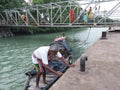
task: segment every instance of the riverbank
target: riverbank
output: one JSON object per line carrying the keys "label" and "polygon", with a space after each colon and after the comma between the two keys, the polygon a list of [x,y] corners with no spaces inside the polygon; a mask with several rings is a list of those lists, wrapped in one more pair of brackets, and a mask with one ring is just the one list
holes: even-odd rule
{"label": "riverbank", "polygon": [[52,90],[119,90],[120,88],[120,54],[119,56],[120,50],[119,51],[120,45],[120,32],[111,32],[107,34],[107,39],[101,39],[96,42],[91,48],[86,51],[86,55],[88,56],[88,61],[86,63],[86,71],[84,72],[80,72],[80,57],[76,62],[76,67],[72,68],[69,68],[63,76],[49,89]]}
{"label": "riverbank", "polygon": [[29,35],[37,34],[46,33],[54,33],[58,32],[67,31],[72,29],[74,28],[70,28],[66,27],[67,28],[59,27],[60,28],[56,27],[40,27],[42,28],[36,27],[1,27],[0,30],[0,37],[11,37],[16,36]]}

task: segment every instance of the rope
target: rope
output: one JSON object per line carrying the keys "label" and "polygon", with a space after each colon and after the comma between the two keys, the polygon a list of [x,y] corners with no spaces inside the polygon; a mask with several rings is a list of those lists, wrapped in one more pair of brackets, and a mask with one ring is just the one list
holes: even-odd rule
{"label": "rope", "polygon": [[85,44],[89,38],[90,34],[91,27],[90,27],[87,37],[82,43],[83,44]]}

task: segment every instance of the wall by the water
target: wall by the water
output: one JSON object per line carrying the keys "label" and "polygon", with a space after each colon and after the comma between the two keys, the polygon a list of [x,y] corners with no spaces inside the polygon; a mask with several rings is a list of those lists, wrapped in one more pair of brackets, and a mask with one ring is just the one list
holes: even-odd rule
{"label": "wall by the water", "polygon": [[13,37],[14,36],[11,30],[9,29],[11,28],[0,28],[0,37]]}

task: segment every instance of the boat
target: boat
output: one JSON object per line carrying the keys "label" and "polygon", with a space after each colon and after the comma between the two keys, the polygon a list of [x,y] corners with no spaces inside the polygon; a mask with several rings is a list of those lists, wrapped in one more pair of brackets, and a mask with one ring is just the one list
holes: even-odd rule
{"label": "boat", "polygon": [[[72,59],[73,54],[72,56],[72,50],[68,42],[64,39],[65,40],[62,40],[56,41],[50,44],[50,45],[57,44],[61,47],[64,47],[64,51],[60,51],[63,56],[67,59],[70,64],[73,62],[71,61]],[[39,85],[41,89],[42,90],[47,90],[60,78],[54,74],[49,72],[50,71],[46,71],[46,81],[50,84],[44,84],[41,76],[40,80]],[[33,69],[25,73],[25,74],[27,77],[26,84],[25,82],[24,90],[34,90],[36,81],[36,71],[37,70]],[[60,72],[64,73],[68,67],[60,60],[59,61],[56,57],[56,59],[49,62],[49,66],[53,69],[57,71],[62,71]]]}

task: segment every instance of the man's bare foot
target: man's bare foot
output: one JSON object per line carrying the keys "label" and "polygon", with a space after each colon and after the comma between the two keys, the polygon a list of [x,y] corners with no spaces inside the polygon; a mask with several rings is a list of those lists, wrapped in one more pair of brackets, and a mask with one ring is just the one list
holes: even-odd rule
{"label": "man's bare foot", "polygon": [[43,83],[48,85],[50,84],[46,81],[43,81]]}
{"label": "man's bare foot", "polygon": [[50,78],[54,78],[56,76],[54,75],[47,75],[46,77]]}
{"label": "man's bare foot", "polygon": [[35,90],[41,90],[41,89],[38,85],[37,87],[36,85]]}

